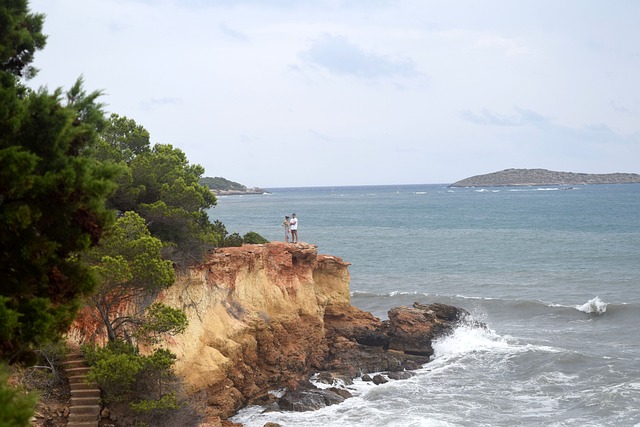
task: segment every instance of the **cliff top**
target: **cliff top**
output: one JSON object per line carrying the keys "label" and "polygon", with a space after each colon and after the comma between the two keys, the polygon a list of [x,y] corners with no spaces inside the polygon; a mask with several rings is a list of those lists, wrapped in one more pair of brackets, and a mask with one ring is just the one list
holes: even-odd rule
{"label": "cliff top", "polygon": [[593,174],[551,171],[544,169],[506,169],[506,170],[470,177],[456,182],[450,185],[450,187],[476,187],[499,186],[525,186],[548,185],[573,185],[596,184],[607,184],[640,183],[640,174],[630,173]]}

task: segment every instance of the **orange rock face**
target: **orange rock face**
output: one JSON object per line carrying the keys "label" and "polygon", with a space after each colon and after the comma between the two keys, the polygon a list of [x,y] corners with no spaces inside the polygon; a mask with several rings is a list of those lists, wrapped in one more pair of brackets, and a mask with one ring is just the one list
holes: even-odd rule
{"label": "orange rock face", "polygon": [[[191,393],[206,393],[211,416],[229,417],[247,403],[263,403],[272,399],[267,391],[285,387],[294,388],[313,372],[326,371],[353,377],[362,373],[385,370],[392,371],[415,368],[427,362],[431,353],[430,338],[435,333],[444,331],[449,321],[457,319],[455,311],[419,306],[399,308],[390,311],[390,321],[383,321],[350,305],[350,299],[348,263],[337,257],[317,254],[316,246],[304,243],[292,244],[275,242],[262,245],[246,245],[236,248],[221,248],[210,255],[206,263],[179,276],[175,284],[157,298],[164,303],[183,310],[190,320],[185,333],[167,339],[162,345],[178,355],[176,367]],[[75,335],[82,335],[82,328],[77,328]]]}
{"label": "orange rock face", "polygon": [[328,352],[324,316],[328,307],[343,306],[350,307],[348,264],[339,258],[318,254],[315,246],[303,243],[293,244],[275,242],[263,245],[247,245],[237,248],[223,248],[215,251],[204,265],[193,269],[178,279],[176,284],[160,296],[164,303],[183,309],[189,318],[189,326],[186,332],[171,339],[166,346],[178,355],[177,370],[185,379],[192,391],[206,390],[212,413],[227,417],[253,399],[266,398],[269,390],[296,383],[310,373],[321,368]]}

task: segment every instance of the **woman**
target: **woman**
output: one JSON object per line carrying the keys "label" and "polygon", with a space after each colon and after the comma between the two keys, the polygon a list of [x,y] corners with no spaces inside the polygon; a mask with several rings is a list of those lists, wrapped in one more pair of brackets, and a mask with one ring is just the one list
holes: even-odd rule
{"label": "woman", "polygon": [[289,216],[285,216],[285,218],[282,224],[283,228],[284,226],[285,236],[285,242],[289,243],[290,231],[290,225]]}

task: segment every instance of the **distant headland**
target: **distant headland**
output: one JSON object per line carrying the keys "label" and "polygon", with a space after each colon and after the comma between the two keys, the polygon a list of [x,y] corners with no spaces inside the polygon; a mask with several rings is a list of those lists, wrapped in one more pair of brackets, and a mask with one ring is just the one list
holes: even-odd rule
{"label": "distant headland", "polygon": [[209,188],[211,192],[217,195],[237,195],[260,194],[265,194],[267,191],[258,187],[248,188],[244,185],[221,177],[204,177],[199,179],[199,183]]}
{"label": "distant headland", "polygon": [[640,175],[633,173],[592,174],[552,171],[544,169],[507,169],[505,170],[482,175],[473,176],[453,183],[448,187],[477,187],[500,186],[527,186],[570,185],[601,184],[617,184],[640,183]]}

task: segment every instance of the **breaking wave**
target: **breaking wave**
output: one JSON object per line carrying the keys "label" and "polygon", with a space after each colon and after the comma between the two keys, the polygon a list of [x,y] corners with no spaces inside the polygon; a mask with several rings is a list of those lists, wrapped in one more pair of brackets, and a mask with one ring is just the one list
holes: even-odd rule
{"label": "breaking wave", "polygon": [[596,297],[588,301],[584,304],[575,306],[576,309],[585,313],[592,314],[596,314],[600,315],[605,313],[607,309],[607,303],[603,302],[600,298],[596,296]]}

